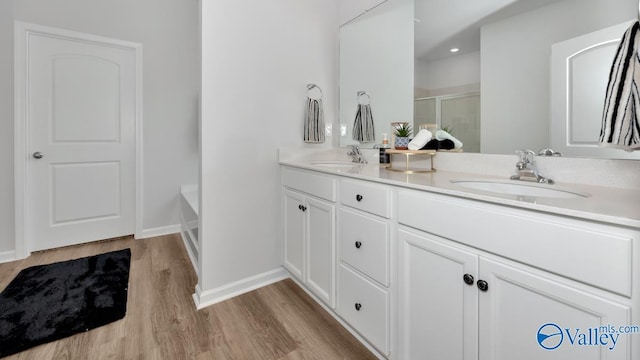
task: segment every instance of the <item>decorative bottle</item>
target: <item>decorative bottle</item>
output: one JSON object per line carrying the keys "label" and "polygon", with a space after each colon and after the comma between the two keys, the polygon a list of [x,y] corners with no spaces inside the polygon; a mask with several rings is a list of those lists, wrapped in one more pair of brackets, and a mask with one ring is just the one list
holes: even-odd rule
{"label": "decorative bottle", "polygon": [[389,141],[386,133],[382,133],[383,140],[382,138],[382,143],[379,148],[379,161],[380,163],[385,164],[390,163],[390,161],[389,154],[385,151],[390,148]]}

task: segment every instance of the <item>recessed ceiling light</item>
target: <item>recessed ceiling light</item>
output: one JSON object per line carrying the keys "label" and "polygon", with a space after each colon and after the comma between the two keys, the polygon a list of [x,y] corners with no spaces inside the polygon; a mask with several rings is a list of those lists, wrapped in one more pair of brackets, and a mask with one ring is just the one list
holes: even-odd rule
{"label": "recessed ceiling light", "polygon": [[451,48],[450,51],[451,53],[455,53],[459,51],[459,48]]}

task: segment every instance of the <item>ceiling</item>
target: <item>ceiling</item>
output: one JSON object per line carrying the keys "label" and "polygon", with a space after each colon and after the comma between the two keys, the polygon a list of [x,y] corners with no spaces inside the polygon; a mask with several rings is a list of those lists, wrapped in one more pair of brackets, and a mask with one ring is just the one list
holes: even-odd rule
{"label": "ceiling", "polygon": [[480,50],[480,29],[484,24],[537,8],[559,0],[415,0],[415,55],[417,59],[427,62],[452,56],[450,49],[455,47],[461,49],[456,55],[472,52]]}

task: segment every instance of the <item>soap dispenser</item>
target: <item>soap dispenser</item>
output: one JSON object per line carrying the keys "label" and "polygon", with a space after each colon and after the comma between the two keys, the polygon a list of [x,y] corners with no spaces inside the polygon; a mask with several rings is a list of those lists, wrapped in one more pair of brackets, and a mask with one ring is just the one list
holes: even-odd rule
{"label": "soap dispenser", "polygon": [[389,154],[385,151],[390,148],[389,141],[386,133],[383,133],[382,136],[383,137],[381,146],[380,144],[379,147],[379,162],[383,164],[391,163],[390,162]]}

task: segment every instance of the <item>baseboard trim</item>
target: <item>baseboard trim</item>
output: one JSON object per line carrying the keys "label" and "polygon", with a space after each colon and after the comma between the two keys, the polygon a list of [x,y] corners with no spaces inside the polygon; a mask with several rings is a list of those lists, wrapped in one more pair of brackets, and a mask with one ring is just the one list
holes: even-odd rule
{"label": "baseboard trim", "polygon": [[197,285],[193,297],[196,307],[198,310],[259,288],[285,279],[289,277],[289,273],[281,267],[249,277],[214,289],[204,291],[200,288],[200,284]]}
{"label": "baseboard trim", "polygon": [[180,233],[181,231],[181,224],[171,225],[167,226],[148,229],[143,229],[141,233],[135,235],[135,239],[144,239],[154,237],[167,235],[171,234]]}
{"label": "baseboard trim", "polygon": [[[181,232],[181,225],[179,224],[166,226],[148,229],[144,229],[141,233],[135,234],[135,239],[142,239],[173,234]],[[0,252],[0,263],[4,263],[13,261],[18,260],[15,249],[10,251]],[[27,257],[31,254],[26,254],[28,255],[24,257]]]}
{"label": "baseboard trim", "polygon": [[16,252],[13,250],[9,251],[0,252],[0,263],[4,263],[13,261],[17,260],[16,256]]}

